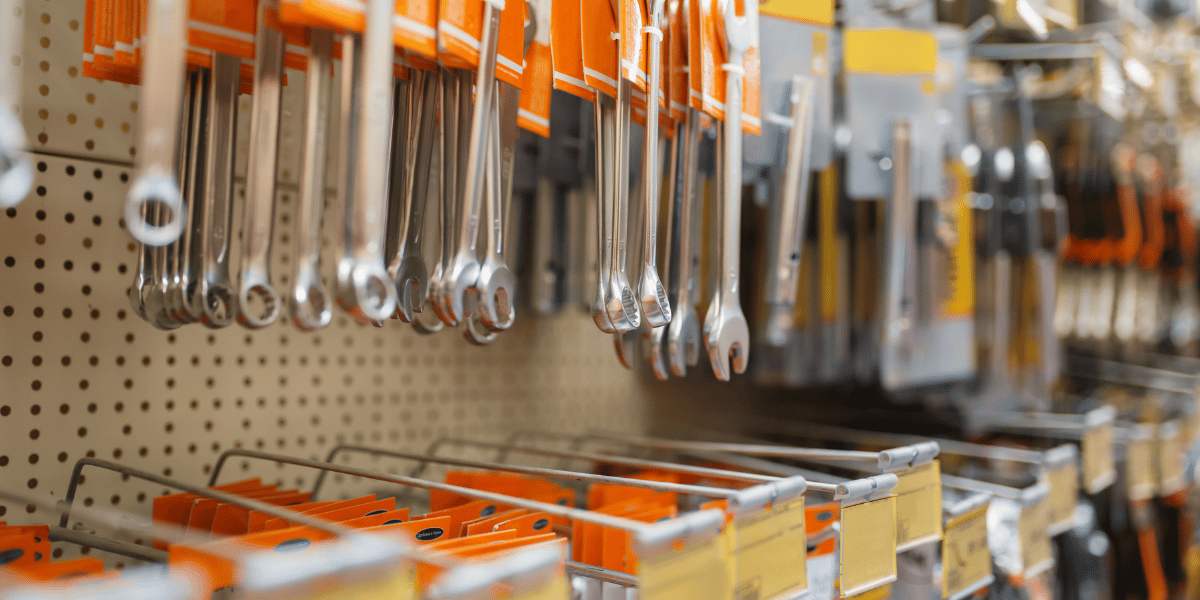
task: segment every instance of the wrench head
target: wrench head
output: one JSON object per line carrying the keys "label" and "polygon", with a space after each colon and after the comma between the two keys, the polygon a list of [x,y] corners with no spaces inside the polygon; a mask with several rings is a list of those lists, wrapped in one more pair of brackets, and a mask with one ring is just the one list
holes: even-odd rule
{"label": "wrench head", "polygon": [[672,321],[672,312],[667,293],[655,268],[644,268],[639,285],[639,301],[644,319],[652,328],[659,328]]}
{"label": "wrench head", "polygon": [[489,331],[502,331],[511,328],[515,318],[514,299],[516,286],[513,274],[502,261],[488,260],[482,265],[477,285],[479,314],[480,320]]}
{"label": "wrench head", "polygon": [[792,309],[788,306],[775,304],[770,306],[770,313],[764,331],[764,338],[769,346],[778,348],[787,344],[789,337],[789,333],[795,323]]}
{"label": "wrench head", "polygon": [[594,322],[601,331],[605,333],[616,333],[616,329],[613,326],[608,316],[605,301],[605,292],[604,285],[597,286],[595,297],[591,305],[591,312]]}
{"label": "wrench head", "polygon": [[392,274],[396,285],[397,303],[395,318],[410,324],[414,319],[413,315],[422,311],[429,292],[430,280],[424,260],[419,256],[405,256]]}
{"label": "wrench head", "polygon": [[456,255],[449,264],[440,285],[440,295],[438,300],[441,305],[441,309],[450,320],[442,319],[448,324],[453,324],[464,321],[467,315],[467,301],[468,297],[475,294],[481,266],[476,257],[469,251],[463,251]]}
{"label": "wrench head", "polygon": [[619,361],[624,368],[632,369],[636,360],[635,348],[639,334],[637,330],[630,330],[632,331],[621,332],[613,334],[614,347]]}
{"label": "wrench head", "polygon": [[19,119],[8,110],[0,114],[0,207],[6,208],[14,206],[23,200],[30,191],[34,179],[32,165],[25,151],[25,139],[24,130]]}
{"label": "wrench head", "polygon": [[225,327],[233,323],[236,318],[237,311],[235,290],[227,283],[216,283],[204,282],[199,289],[199,295],[201,309],[199,321],[207,327],[216,329]]}
{"label": "wrench head", "polygon": [[357,261],[350,270],[348,285],[344,286],[338,302],[358,323],[363,325],[381,322],[390,318],[396,310],[395,286],[383,265],[364,261]]}
{"label": "wrench head", "polygon": [[[418,333],[424,335],[428,335],[436,333],[443,329],[445,325],[436,314],[435,310],[421,312],[416,314],[411,322],[413,329]],[[428,304],[432,308],[434,304]]]}
{"label": "wrench head", "polygon": [[462,329],[462,334],[465,340],[474,345],[480,346],[489,345],[497,338],[497,332],[487,330],[480,320],[478,313],[475,313],[467,318]]}
{"label": "wrench head", "polygon": [[741,374],[745,371],[748,361],[750,347],[749,330],[748,324],[739,304],[733,302],[720,306],[716,313],[714,322],[706,337],[706,345],[714,373],[719,380],[728,381],[732,373]]}
{"label": "wrench head", "polygon": [[665,382],[669,377],[669,371],[665,355],[665,342],[667,335],[667,327],[659,327],[642,331],[643,352],[657,379]]}
{"label": "wrench head", "polygon": [[757,42],[759,28],[758,21],[758,0],[745,0],[741,2],[744,12],[742,16],[737,15],[738,0],[718,0],[717,18],[722,22],[717,23],[717,30],[727,46],[730,53],[741,55]]}
{"label": "wrench head", "polygon": [[[174,177],[163,173],[147,172],[138,177],[128,195],[124,215],[129,232],[135,239],[149,246],[163,246],[175,241],[181,234],[186,220],[184,204],[179,187]],[[155,225],[148,222],[143,218],[142,206],[154,204],[170,210],[170,220],[161,225]]]}
{"label": "wrench head", "polygon": [[[237,303],[238,307],[237,322],[248,329],[259,329],[267,327],[276,321],[281,309],[281,298],[270,284],[268,277],[246,273],[243,277],[239,290]],[[263,306],[261,311],[253,309],[259,302]]]}
{"label": "wrench head", "polygon": [[606,309],[608,317],[614,329],[618,332],[624,332],[634,330],[640,325],[641,319],[634,292],[623,273],[618,274],[610,279],[606,300]]}
{"label": "wrench head", "polygon": [[133,282],[127,291],[127,294],[131,307],[135,314],[144,319],[147,317],[146,309],[143,303],[142,291],[146,283],[144,278],[139,272]]}
{"label": "wrench head", "polygon": [[714,292],[707,309],[703,323],[702,330],[703,336],[706,340],[713,325],[716,321],[716,316],[720,306],[720,290],[718,287]]}
{"label": "wrench head", "polygon": [[293,324],[302,331],[313,331],[326,326],[332,321],[332,306],[328,295],[319,278],[310,272],[302,276],[297,277],[290,300],[290,306]]}
{"label": "wrench head", "polygon": [[697,314],[691,304],[685,302],[684,306],[679,307],[667,328],[667,339],[666,348],[668,363],[673,374],[679,377],[685,377],[688,366],[693,366],[698,363],[701,344],[701,329]]}

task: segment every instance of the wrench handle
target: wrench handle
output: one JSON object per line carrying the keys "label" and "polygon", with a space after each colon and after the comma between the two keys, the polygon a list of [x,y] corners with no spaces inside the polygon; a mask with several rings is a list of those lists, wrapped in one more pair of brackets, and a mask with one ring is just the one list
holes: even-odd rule
{"label": "wrench handle", "polygon": [[783,183],[779,200],[776,252],[767,277],[769,304],[793,307],[796,301],[800,261],[807,221],[810,177],[809,158],[812,137],[813,99],[813,83],[812,79],[796,76],[792,83],[791,109],[792,125],[788,133],[788,149]]}

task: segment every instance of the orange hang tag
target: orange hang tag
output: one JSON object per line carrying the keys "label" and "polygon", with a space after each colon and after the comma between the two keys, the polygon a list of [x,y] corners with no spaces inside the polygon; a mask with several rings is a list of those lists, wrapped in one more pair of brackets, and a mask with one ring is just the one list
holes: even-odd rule
{"label": "orange hang tag", "polygon": [[713,2],[699,0],[699,21],[700,51],[699,62],[701,73],[701,110],[717,119],[724,120],[725,89],[728,74],[720,67],[725,61],[725,50],[722,44]]}
{"label": "orange hang tag", "polygon": [[511,507],[488,501],[475,501],[470,503],[440,511],[429,513],[419,518],[424,519],[445,516],[450,517],[450,524],[447,533],[450,537],[457,537],[464,522],[477,519],[495,514],[501,511],[510,509]]}
{"label": "orange hang tag", "polygon": [[477,67],[482,34],[484,5],[483,0],[443,0],[439,3],[438,28],[438,51],[444,63],[451,67],[473,69]]}
{"label": "orange hang tag", "polygon": [[46,582],[67,578],[71,578],[90,575],[98,575],[104,571],[104,561],[89,556],[70,560],[19,565],[14,569],[23,576],[33,581]]}
{"label": "orange hang tag", "polygon": [[[633,551],[632,542],[632,533],[625,530],[609,527],[603,528],[602,567],[612,570],[634,575],[637,575],[637,559]],[[646,523],[655,523],[662,520],[670,519],[676,516],[677,510],[673,505],[654,508],[637,513],[625,515],[625,518]]]}
{"label": "orange hang tag", "polygon": [[453,549],[448,553],[461,558],[479,558],[498,553],[531,546],[545,544],[560,544],[565,546],[566,538],[558,538],[553,534],[545,534],[520,537],[516,539],[493,542]]}
{"label": "orange hang tag", "polygon": [[395,510],[395,498],[389,497],[361,504],[313,513],[312,515],[323,520],[333,522],[340,522],[376,514],[382,514]]}
{"label": "orange hang tag", "polygon": [[136,67],[134,42],[135,42],[137,0],[118,0],[117,5],[116,21],[114,39],[114,61],[117,65],[129,67]]}
{"label": "orange hang tag", "polygon": [[619,29],[620,73],[622,77],[632,82],[635,88],[644,91],[646,90],[647,68],[647,62],[644,27],[647,21],[646,16],[646,10],[642,0],[619,0],[620,11],[618,27]]}
{"label": "orange hang tag", "polygon": [[364,528],[362,531],[387,535],[402,538],[408,543],[429,544],[446,539],[451,517],[445,516],[440,517],[409,521],[408,522]]}
{"label": "orange hang tag", "polygon": [[309,552],[319,542],[334,537],[331,533],[307,527],[296,527],[287,529],[231,538],[200,544],[173,544],[169,551],[168,562],[172,571],[190,571],[207,589],[210,595],[215,590],[234,585],[238,579],[236,557],[272,548],[291,553]]}
{"label": "orange hang tag", "polygon": [[397,0],[393,26],[395,44],[430,60],[437,60],[437,44],[438,8],[436,0]]}
{"label": "orange hang tag", "polygon": [[506,522],[529,513],[529,509],[514,509],[489,517],[485,517],[464,523],[459,535],[466,536],[471,536],[493,531],[496,525]]}
{"label": "orange hang tag", "polygon": [[552,533],[553,522],[550,514],[538,512],[519,516],[500,523],[495,526],[497,530],[507,530],[516,531],[519,537]]}
{"label": "orange hang tag", "polygon": [[368,515],[344,521],[340,524],[354,528],[363,528],[404,523],[409,521],[409,508],[402,508],[381,513]]}
{"label": "orange hang tag", "polygon": [[582,20],[580,3],[573,0],[553,0],[553,7],[550,17],[550,27],[553,80],[554,89],[562,90],[590,101],[594,100],[595,92],[587,86],[585,79],[582,43]]}
{"label": "orange hang tag", "polygon": [[686,42],[688,50],[686,61],[689,91],[688,96],[688,102],[693,109],[702,110],[702,101],[704,86],[704,71],[701,65],[704,46],[701,34],[701,0],[682,0],[686,5],[686,12],[683,17],[686,22]]}
{"label": "orange hang tag", "polygon": [[[182,527],[187,524],[193,502],[202,496],[190,493],[178,493],[154,498],[152,504],[152,519],[155,524],[164,524]],[[254,478],[209,488],[215,490],[240,495],[248,491],[266,489],[275,489],[276,485],[264,486],[259,478]],[[155,540],[154,548],[167,549],[167,543]]]}
{"label": "orange hang tag", "polygon": [[581,27],[582,50],[584,65],[584,80],[586,84],[599,92],[615,98],[618,73],[618,55],[617,40],[613,38],[617,33],[617,24],[608,2],[600,0],[580,0],[581,10],[581,22],[588,25]]}
{"label": "orange hang tag", "polygon": [[256,3],[252,0],[216,0],[189,2],[189,45],[195,49],[212,51],[239,57],[248,60],[254,60],[254,36],[257,16]]}
{"label": "orange hang tag", "polygon": [[743,78],[742,128],[744,132],[755,135],[761,135],[762,131],[761,116],[761,75],[760,44],[757,31],[755,33],[755,43],[747,51],[743,60]]}
{"label": "orange hang tag", "polygon": [[116,0],[95,0],[95,18],[93,25],[94,60],[97,67],[103,70],[118,68],[114,61],[115,51],[115,22]]}
{"label": "orange hang tag", "polygon": [[507,1],[501,14],[497,44],[496,71],[495,76],[499,80],[519,88],[523,86],[524,58],[524,38],[525,2],[521,0]]}
{"label": "orange hang tag", "polygon": [[518,125],[522,128],[545,137],[549,137],[550,125],[551,91],[554,77],[551,43],[551,26],[543,25],[552,22],[551,8],[551,0],[533,0],[535,22],[539,24],[533,40],[525,57],[525,68],[518,115]]}

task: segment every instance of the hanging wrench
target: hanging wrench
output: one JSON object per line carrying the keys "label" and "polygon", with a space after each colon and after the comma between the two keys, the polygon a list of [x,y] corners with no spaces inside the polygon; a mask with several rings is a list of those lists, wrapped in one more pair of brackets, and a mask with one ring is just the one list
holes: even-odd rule
{"label": "hanging wrench", "polygon": [[390,123],[393,104],[393,77],[394,49],[391,25],[395,4],[386,0],[369,0],[367,4],[366,27],[362,40],[360,79],[361,90],[357,137],[356,180],[346,225],[351,239],[352,265],[343,273],[349,278],[339,282],[339,304],[361,325],[389,319],[396,310],[396,290],[383,261],[387,206],[387,164],[390,130],[380,123]]}
{"label": "hanging wrench", "polygon": [[322,213],[325,200],[326,153],[329,124],[329,105],[331,101],[332,32],[311,27],[305,92],[304,137],[301,171],[303,175],[301,179],[295,225],[296,255],[293,265],[293,290],[289,300],[293,324],[302,331],[310,331],[327,326],[332,321],[332,308],[327,291],[322,282],[319,270]]}
{"label": "hanging wrench", "polygon": [[766,326],[766,341],[771,346],[782,347],[787,341],[794,324],[793,314],[796,302],[801,255],[807,223],[810,178],[809,157],[812,136],[813,102],[814,85],[811,79],[796,75],[792,80],[791,109],[792,124],[788,134],[787,155],[782,189],[774,216],[777,220],[771,230],[773,251],[772,262],[768,265],[766,294],[770,312]]}
{"label": "hanging wrench", "polygon": [[696,263],[693,259],[694,254],[696,213],[698,204],[697,181],[698,153],[696,147],[699,143],[699,116],[694,109],[688,108],[686,118],[677,135],[676,145],[681,155],[675,187],[672,194],[672,211],[678,231],[676,241],[672,241],[672,256],[677,257],[677,266],[670,266],[674,275],[671,291],[674,298],[674,313],[672,321],[668,326],[666,345],[667,357],[672,373],[679,377],[685,376],[687,366],[696,365],[699,359],[700,337],[700,326],[693,296],[698,285],[695,279]]}
{"label": "hanging wrench", "polygon": [[396,315],[402,322],[413,322],[413,313],[421,313],[427,296],[430,280],[421,248],[426,206],[429,193],[429,176],[435,133],[434,129],[439,87],[436,74],[413,70],[414,101],[410,107],[410,125],[417,129],[409,137],[410,144],[406,156],[406,181],[408,209],[404,214],[400,229],[400,243],[388,270],[396,284],[398,300]]}
{"label": "hanging wrench", "polygon": [[714,322],[707,335],[706,342],[711,363],[718,380],[730,380],[731,372],[741,374],[746,370],[750,348],[748,326],[739,301],[739,282],[741,194],[743,77],[741,71],[745,52],[756,43],[758,32],[757,2],[752,0],[744,3],[744,15],[736,15],[737,2],[729,1],[724,8],[725,37],[728,46],[724,136],[722,191],[722,217],[721,280],[719,300]]}
{"label": "hanging wrench", "polygon": [[[685,152],[682,148],[684,125],[680,123],[674,126],[674,143],[670,145],[670,154],[668,160],[668,204],[666,230],[668,234],[667,253],[662,273],[669,294],[678,298],[680,262],[679,246],[680,240],[681,203],[680,198],[680,178],[682,174],[681,161]],[[645,356],[657,378],[664,381],[668,379],[670,372],[669,368],[667,338],[674,320],[666,326],[650,329],[643,339],[643,349]],[[674,318],[680,318],[678,312]]]}
{"label": "hanging wrench", "polygon": [[615,122],[614,161],[610,168],[609,176],[612,180],[611,195],[615,200],[612,216],[612,226],[615,242],[615,248],[611,255],[608,286],[606,297],[606,308],[610,322],[618,332],[630,331],[637,328],[641,321],[636,298],[628,279],[627,270],[629,219],[628,142],[630,134],[632,83],[623,77],[618,77]]}
{"label": "hanging wrench", "polygon": [[[9,64],[4,67],[11,70],[5,78],[5,85],[0,87],[0,118],[0,207],[5,208],[15,206],[29,193],[34,179],[32,165],[27,152],[27,140],[20,118],[8,108],[17,105],[21,88],[20,84],[21,66]],[[0,1],[0,56],[11,57],[20,56],[23,48],[23,24],[19,16],[23,10],[21,0]],[[142,219],[139,208],[139,220]]]}
{"label": "hanging wrench", "polygon": [[519,103],[519,90],[509,84],[497,81],[493,105],[495,116],[492,120],[491,148],[497,171],[494,183],[497,192],[488,194],[488,228],[486,234],[487,255],[480,269],[476,286],[478,293],[478,305],[481,323],[490,331],[503,331],[512,327],[514,316],[513,300],[516,286],[515,279],[505,260],[503,239],[507,219],[506,210],[511,204],[511,184],[514,153],[513,148],[517,134],[516,120]]}
{"label": "hanging wrench", "polygon": [[209,328],[221,328],[232,324],[236,314],[235,293],[230,276],[230,253],[233,208],[232,204],[235,142],[241,59],[231,55],[215,53],[211,77],[210,109],[204,193],[204,223],[200,239],[202,266],[196,293],[190,305],[200,307],[199,321]]}
{"label": "hanging wrench", "polygon": [[439,222],[440,226],[439,257],[430,276],[427,294],[434,313],[444,325],[457,326],[457,321],[443,309],[440,300],[443,296],[441,285],[449,263],[454,237],[454,224],[457,218],[455,209],[458,187],[458,153],[457,148],[459,120],[457,75],[443,66],[439,71],[439,104],[441,117],[438,124],[438,138],[440,155],[439,184]]}
{"label": "hanging wrench", "polygon": [[[464,299],[469,294],[475,293],[481,265],[476,251],[488,147],[491,130],[488,122],[492,112],[491,102],[496,89],[494,84],[500,16],[505,0],[484,0],[483,31],[479,56],[479,67],[475,75],[475,97],[470,128],[469,149],[466,159],[465,181],[460,184],[463,189],[462,212],[459,216],[459,233],[456,251],[448,264],[440,290],[443,309],[454,321],[461,321],[466,316]],[[464,98],[470,91],[460,91]]]}
{"label": "hanging wrench", "polygon": [[[129,192],[124,215],[129,232],[134,238],[147,245],[160,246],[170,243],[179,237],[184,227],[184,204],[174,163],[177,151],[187,43],[187,6],[179,0],[149,0],[146,33],[147,37],[142,76],[143,85],[140,95],[140,106],[142,117],[141,134],[138,147],[141,158],[141,171]],[[168,218],[161,226],[143,220],[142,204],[159,203],[168,213]]]}
{"label": "hanging wrench", "polygon": [[[149,293],[149,301],[153,307],[152,324],[161,329],[173,329],[183,324],[178,317],[178,306],[172,293],[178,273],[179,251],[181,240],[177,240],[153,249],[155,256],[155,270],[154,283]],[[195,73],[188,72],[186,76],[186,86],[184,92],[184,110],[181,115],[179,140],[181,145],[177,151],[175,158],[177,162],[176,168],[181,180],[187,181],[192,154],[192,132],[195,119],[194,109],[198,101]],[[165,206],[160,204],[157,208],[155,225],[162,225],[171,217]]]}
{"label": "hanging wrench", "polygon": [[612,213],[614,206],[612,195],[614,187],[612,177],[615,128],[612,98],[596,91],[593,112],[595,127],[595,163],[596,177],[595,186],[597,215],[598,265],[595,295],[591,307],[593,319],[599,329],[606,333],[615,333],[616,329],[609,318],[606,305],[611,265],[613,260],[613,222]]}
{"label": "hanging wrench", "polygon": [[[246,196],[242,223],[243,235],[243,260],[238,297],[238,322],[246,328],[259,329],[268,326],[277,319],[281,308],[281,298],[270,282],[270,259],[274,213],[274,199],[280,123],[284,45],[283,33],[267,25],[267,11],[274,3],[261,0],[258,7],[256,39],[254,96],[251,111],[249,150],[246,177]],[[257,295],[264,305],[261,314],[251,314],[251,294]]]}
{"label": "hanging wrench", "polygon": [[[500,185],[500,154],[498,145],[492,144],[488,150],[486,159],[485,212],[490,225],[499,220],[498,213],[502,205]],[[482,295],[475,299],[476,306],[471,306],[471,298],[467,303],[467,315],[462,334],[467,341],[475,345],[489,345],[497,338],[499,331],[488,326],[483,316]],[[499,137],[493,120],[493,140]],[[489,245],[493,234],[488,233]],[[503,260],[502,253],[499,260]]]}
{"label": "hanging wrench", "polygon": [[908,121],[898,120],[893,127],[893,177],[892,196],[887,205],[887,224],[888,262],[885,276],[881,328],[883,333],[880,370],[881,382],[886,389],[895,389],[905,383],[905,367],[915,351],[917,273],[916,256],[916,213],[912,179],[913,142],[911,125]]}
{"label": "hanging wrench", "polygon": [[207,156],[207,128],[211,74],[209,69],[199,69],[192,74],[194,99],[191,109],[188,160],[182,179],[184,183],[183,194],[188,215],[182,235],[172,246],[176,248],[176,264],[171,286],[168,290],[168,301],[171,307],[173,318],[181,324],[197,323],[201,312],[197,306],[195,313],[189,303],[199,281],[192,274],[199,271],[201,261],[199,240],[203,233],[203,205],[205,161]]}
{"label": "hanging wrench", "polygon": [[665,0],[649,0],[648,7],[651,25],[647,28],[648,36],[648,60],[646,125],[643,146],[644,150],[642,179],[643,211],[641,274],[639,278],[639,301],[643,315],[651,327],[658,328],[672,321],[671,307],[657,269],[657,241],[661,169],[659,154],[659,129],[658,125],[661,67],[661,45],[663,34],[661,30]]}

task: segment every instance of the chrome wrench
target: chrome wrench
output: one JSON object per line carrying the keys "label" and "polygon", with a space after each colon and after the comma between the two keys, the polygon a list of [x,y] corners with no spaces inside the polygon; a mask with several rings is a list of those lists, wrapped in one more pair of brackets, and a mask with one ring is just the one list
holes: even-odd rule
{"label": "chrome wrench", "polygon": [[494,179],[489,179],[489,185],[496,189],[488,191],[488,228],[485,233],[486,257],[480,268],[476,287],[478,295],[478,309],[481,322],[489,331],[502,331],[511,328],[515,316],[514,303],[516,286],[515,277],[507,265],[504,253],[504,237],[507,220],[506,210],[511,204],[511,185],[514,156],[514,145],[517,135],[517,113],[519,105],[519,90],[509,84],[496,81],[492,107],[495,115],[492,120],[491,147],[496,173]]}
{"label": "chrome wrench", "polygon": [[456,326],[458,322],[443,309],[441,302],[442,297],[441,284],[448,267],[454,238],[454,226],[457,218],[455,208],[458,191],[458,146],[459,108],[458,79],[454,72],[444,67],[439,70],[439,101],[441,116],[438,127],[438,135],[441,163],[439,171],[439,221],[440,225],[439,258],[429,278],[428,298],[435,314],[444,325]]}
{"label": "chrome wrench", "polygon": [[794,323],[793,317],[797,294],[801,255],[807,223],[810,178],[809,159],[812,135],[813,103],[814,85],[811,79],[796,75],[792,80],[791,109],[792,123],[788,133],[787,155],[782,188],[778,202],[771,234],[773,238],[771,261],[767,268],[766,293],[770,313],[766,325],[766,341],[770,346],[781,347],[786,344]]}
{"label": "chrome wrench", "polygon": [[598,263],[597,280],[594,299],[591,306],[593,319],[599,329],[606,333],[613,333],[617,331],[610,319],[607,310],[606,298],[608,292],[610,268],[613,260],[613,222],[612,213],[614,205],[612,194],[615,185],[612,180],[613,158],[613,145],[615,133],[615,122],[613,116],[613,100],[597,91],[593,112],[595,124],[595,159],[596,179],[595,184],[597,216]]}
{"label": "chrome wrench", "polygon": [[611,213],[615,247],[611,255],[608,286],[606,293],[606,308],[610,322],[618,332],[632,331],[639,326],[641,318],[636,299],[628,278],[627,269],[629,221],[628,142],[630,134],[632,83],[623,77],[618,77],[615,120],[614,159],[609,175],[613,189],[609,192],[614,201],[614,208]]}
{"label": "chrome wrench", "polygon": [[212,69],[202,69],[195,72],[195,99],[193,103],[188,165],[186,173],[184,195],[189,214],[183,233],[177,243],[177,273],[170,294],[176,313],[176,319],[185,324],[199,322],[203,308],[192,302],[199,284],[203,258],[200,241],[204,234],[204,214],[205,174],[207,167],[208,122],[210,118]]}
{"label": "chrome wrench", "polygon": [[[483,29],[479,58],[479,67],[475,74],[475,97],[470,128],[469,148],[466,158],[465,179],[462,183],[462,212],[459,216],[459,233],[456,251],[448,263],[440,289],[442,308],[456,323],[466,318],[465,296],[475,293],[481,265],[476,251],[489,139],[491,131],[488,121],[492,113],[491,101],[496,89],[494,85],[500,15],[503,8],[503,0],[484,0]],[[469,89],[460,91],[462,102],[469,93]]]}
{"label": "chrome wrench", "polygon": [[322,215],[325,197],[326,154],[332,84],[329,77],[332,64],[333,34],[327,30],[311,27],[306,78],[304,120],[304,136],[300,185],[295,223],[296,256],[293,265],[293,289],[289,300],[292,322],[300,331],[312,331],[326,326],[332,321],[332,306],[329,295],[322,282],[319,269]]}
{"label": "chrome wrench", "polygon": [[648,7],[650,22],[647,47],[648,56],[646,125],[643,146],[642,183],[643,212],[641,274],[638,278],[639,302],[643,316],[652,328],[662,327],[672,320],[671,306],[657,269],[657,239],[660,189],[661,185],[661,166],[658,153],[660,140],[658,122],[660,95],[662,24],[665,0],[649,0]]}
{"label": "chrome wrench", "polygon": [[[679,265],[679,230],[680,222],[679,181],[682,150],[679,143],[670,145],[670,154],[668,160],[668,203],[666,230],[668,234],[666,259],[661,273],[666,282],[668,293],[677,296]],[[643,353],[658,380],[664,381],[669,378],[670,370],[667,358],[668,354],[667,341],[670,325],[650,329],[643,336]],[[683,125],[675,125],[676,141],[682,136]],[[666,145],[665,134],[659,144]]]}
{"label": "chrome wrench", "polygon": [[420,313],[427,298],[430,279],[421,248],[426,206],[429,193],[429,176],[435,134],[434,130],[439,88],[436,74],[413,70],[414,101],[410,107],[410,125],[417,129],[409,136],[410,144],[406,157],[406,181],[408,209],[403,215],[400,230],[400,241],[396,254],[388,268],[389,272],[396,284],[398,301],[396,315],[403,322],[413,322],[413,313]]}
{"label": "chrome wrench", "polygon": [[746,51],[756,43],[758,32],[757,2],[745,2],[743,16],[736,15],[736,2],[730,1],[724,7],[725,38],[728,46],[724,136],[725,147],[722,158],[722,217],[721,280],[719,302],[715,315],[715,320],[707,335],[706,344],[715,375],[721,380],[728,381],[733,373],[742,374],[747,366],[750,348],[748,325],[741,307],[739,297],[739,283],[741,194],[743,80],[741,70]]}
{"label": "chrome wrench", "polygon": [[236,318],[236,295],[230,275],[230,261],[232,233],[234,153],[237,121],[240,71],[241,59],[231,55],[216,53],[213,60],[206,166],[204,193],[204,228],[200,238],[202,265],[196,295],[190,304],[200,307],[199,321],[209,328],[221,328],[230,325]]}
{"label": "chrome wrench", "polygon": [[[143,86],[140,93],[141,131],[138,148],[141,159],[141,171],[130,190],[126,203],[124,215],[129,232],[137,240],[150,246],[163,246],[177,239],[183,230],[185,209],[175,164],[177,150],[188,34],[187,27],[187,6],[179,0],[150,0],[147,8],[146,47],[142,71]],[[143,220],[142,204],[160,203],[169,217],[161,224],[153,224]]]}
{"label": "chrome wrench", "polygon": [[[274,208],[274,200],[281,110],[284,40],[282,32],[267,25],[266,14],[271,2],[261,0],[258,6],[257,29],[255,37],[255,68],[254,95],[251,110],[249,153],[246,176],[246,194],[242,224],[243,238],[243,260],[238,297],[238,322],[246,328],[259,329],[268,326],[277,319],[281,308],[280,296],[270,283],[270,262]],[[258,297],[263,306],[261,314],[252,314],[251,294]]]}
{"label": "chrome wrench", "polygon": [[693,298],[699,285],[696,279],[695,240],[698,200],[697,180],[699,132],[699,116],[694,109],[688,108],[686,118],[677,136],[676,147],[680,149],[680,163],[676,187],[671,196],[674,204],[672,213],[676,215],[678,231],[678,248],[671,253],[678,259],[677,266],[672,266],[673,278],[674,313],[672,321],[668,326],[666,345],[667,360],[673,374],[680,377],[686,376],[686,367],[697,365],[699,358],[701,329]]}
{"label": "chrome wrench", "polygon": [[396,310],[396,290],[384,263],[384,236],[386,232],[388,155],[390,129],[380,123],[390,123],[393,106],[393,83],[394,45],[391,22],[396,4],[387,0],[369,0],[367,4],[366,27],[362,40],[360,79],[361,90],[357,137],[356,180],[348,214],[347,229],[350,235],[353,265],[345,272],[349,279],[339,282],[339,303],[361,325],[389,319]]}

